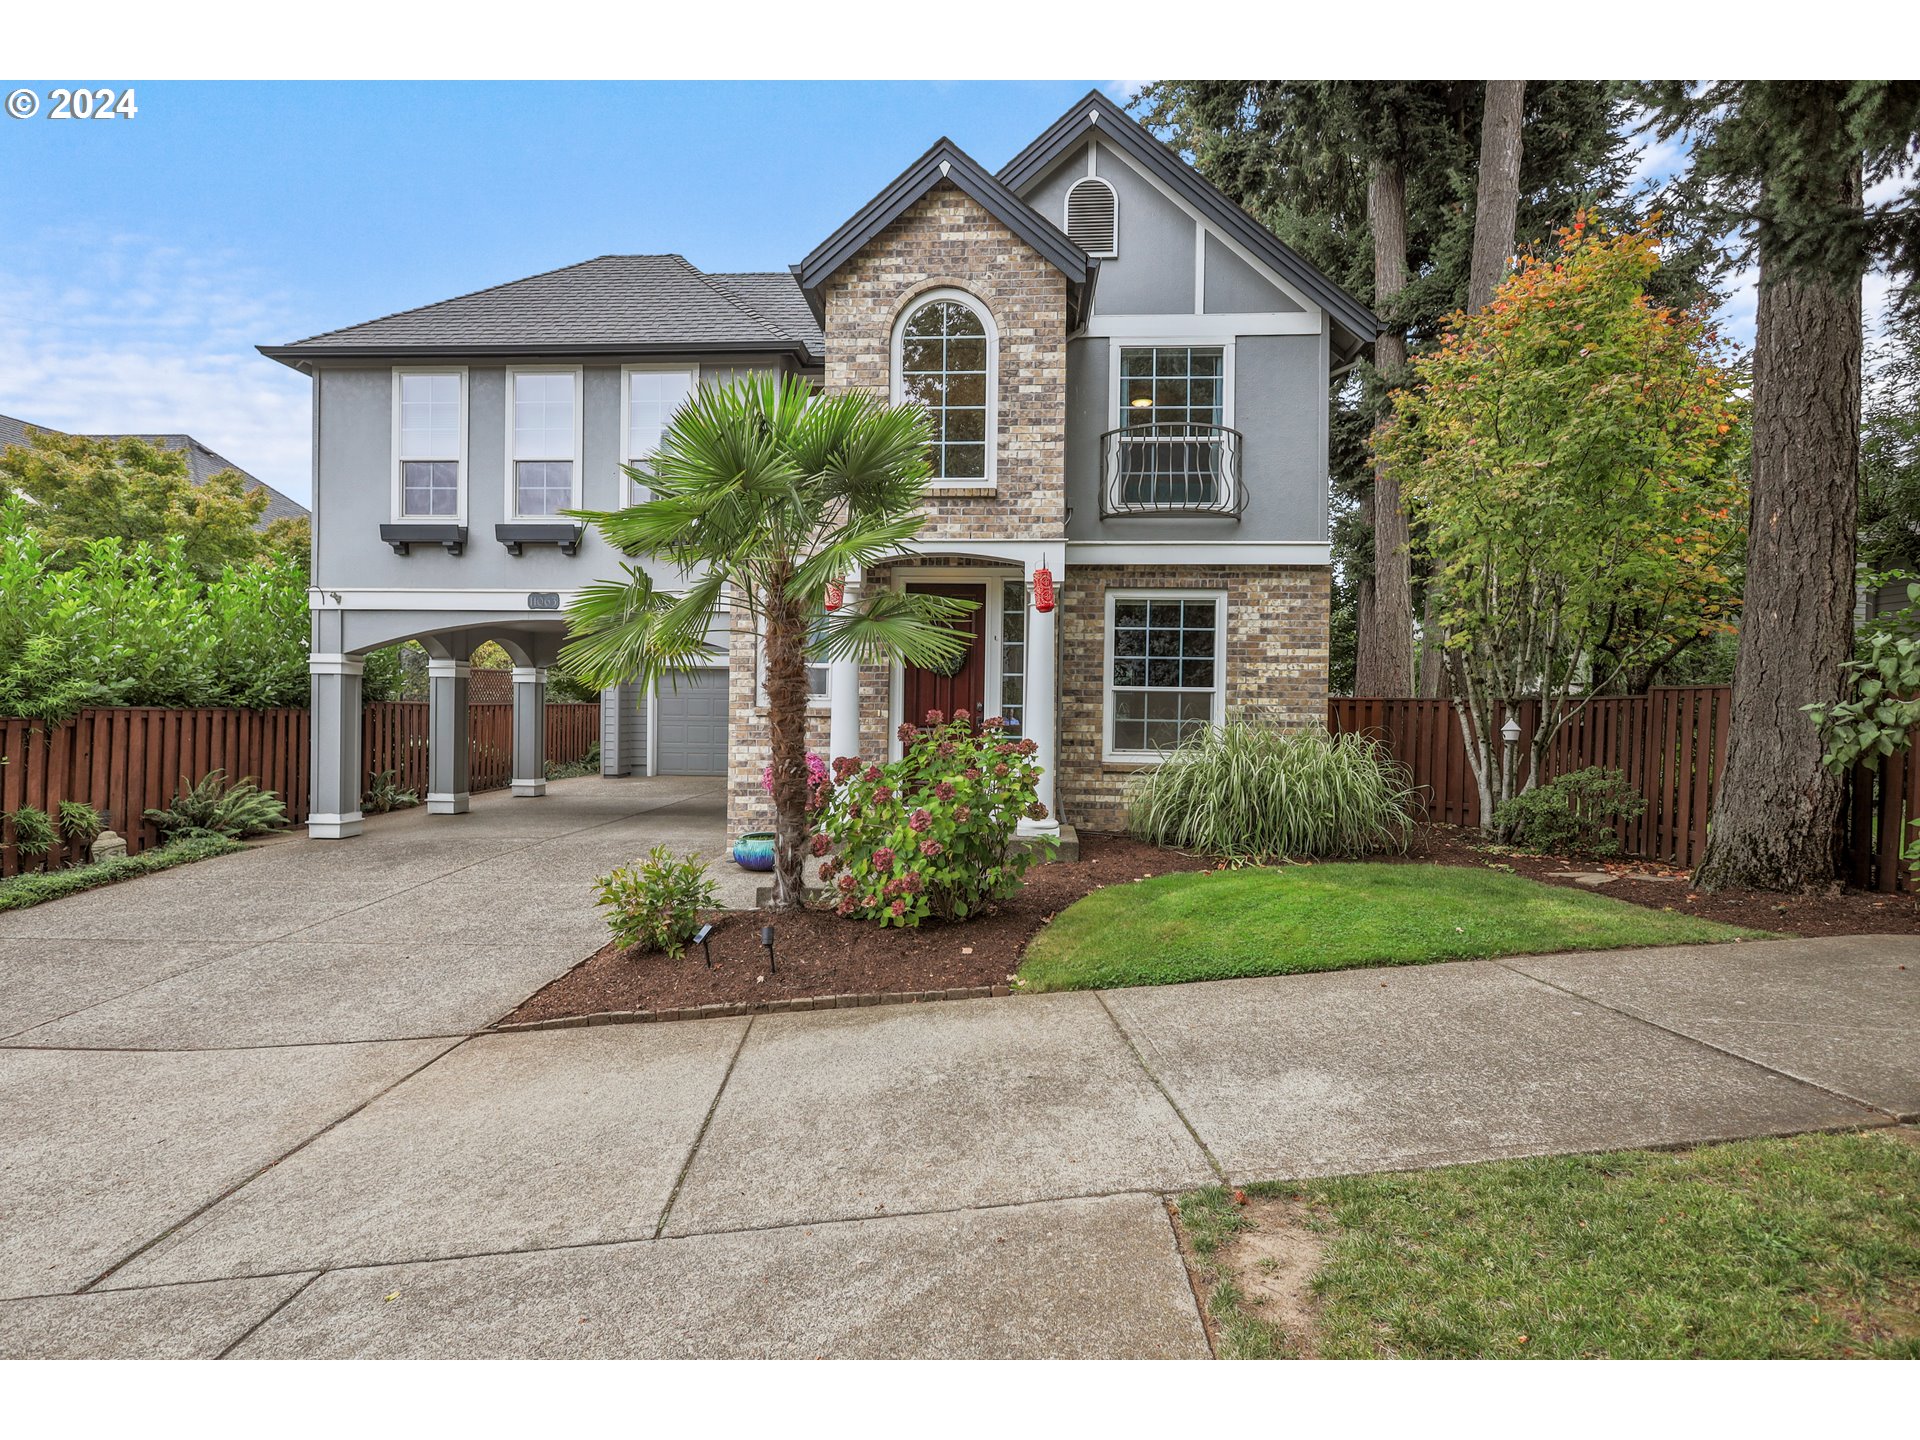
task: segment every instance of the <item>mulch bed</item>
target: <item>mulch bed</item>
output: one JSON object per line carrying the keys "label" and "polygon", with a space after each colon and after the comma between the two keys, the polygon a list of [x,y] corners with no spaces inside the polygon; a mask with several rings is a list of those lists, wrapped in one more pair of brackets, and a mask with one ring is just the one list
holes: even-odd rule
{"label": "mulch bed", "polygon": [[[611,1012],[676,1011],[711,1005],[753,1005],[824,996],[896,994],[1007,985],[1030,940],[1056,913],[1095,889],[1159,874],[1214,868],[1211,861],[1120,837],[1083,834],[1081,861],[1032,867],[1022,890],[988,915],[962,924],[887,929],[820,911],[778,917],[749,911],[712,914],[711,970],[696,946],[676,962],[659,953],[631,954],[611,943],[522,1003],[500,1024],[518,1024]],[[1526,878],[1745,927],[1809,936],[1873,933],[1920,933],[1920,905],[1908,898],[1842,888],[1798,895],[1743,891],[1699,893],[1677,871],[1630,861],[1582,861],[1490,851],[1476,831],[1424,824],[1405,855],[1377,857],[1376,863],[1420,863],[1507,868]],[[1622,878],[1592,888],[1551,872],[1605,870]],[[769,969],[759,930],[773,920],[777,970]]]}
{"label": "mulch bed", "polygon": [[[724,911],[707,917],[715,926],[710,942],[713,966],[709,971],[697,946],[675,961],[660,953],[630,954],[611,943],[525,1001],[500,1024],[515,1024],[603,1012],[678,1010],[713,1004],[757,1004],[804,997],[918,992],[1008,984],[1028,941],[1054,914],[1095,889],[1159,874],[1212,868],[1211,861],[1117,837],[1082,835],[1080,862],[1035,865],[1018,893],[984,917],[953,925],[930,924],[909,930],[844,919],[824,910],[792,915]],[[768,920],[775,924],[775,971],[769,969],[759,931]]]}

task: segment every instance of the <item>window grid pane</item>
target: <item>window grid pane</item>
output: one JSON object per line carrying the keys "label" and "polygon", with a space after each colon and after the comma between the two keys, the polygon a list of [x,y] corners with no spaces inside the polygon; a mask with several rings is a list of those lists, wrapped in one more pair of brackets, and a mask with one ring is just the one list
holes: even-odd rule
{"label": "window grid pane", "polygon": [[569,373],[522,373],[514,375],[514,455],[516,460],[571,461],[574,457],[574,376]]}
{"label": "window grid pane", "polygon": [[1218,607],[1216,601],[1145,597],[1115,599],[1109,641],[1109,673],[1112,692],[1111,743],[1113,750],[1151,752],[1170,749],[1212,723],[1219,674],[1216,665]]}
{"label": "window grid pane", "polygon": [[631,462],[642,462],[657,449],[668,422],[692,392],[694,377],[690,372],[680,371],[629,371],[629,430],[627,442],[627,459]]}
{"label": "window grid pane", "polygon": [[517,461],[515,468],[517,513],[524,516],[540,516],[555,515],[572,506],[572,463],[565,461]]}
{"label": "window grid pane", "polygon": [[449,517],[458,515],[458,466],[455,462],[405,461],[402,465],[402,514],[409,517]]}
{"label": "window grid pane", "polygon": [[1217,347],[1126,347],[1121,350],[1122,392],[1121,431],[1121,458],[1125,502],[1133,504],[1210,504],[1217,500],[1220,439],[1212,430],[1224,424],[1224,349]]}
{"label": "window grid pane", "polygon": [[1008,580],[1003,585],[1002,614],[1002,688],[1000,712],[1007,732],[1016,735],[1021,734],[1024,714],[1026,589],[1024,581]]}
{"label": "window grid pane", "polygon": [[400,376],[400,459],[405,460],[434,460],[457,461],[459,455],[460,377],[455,374],[409,374]]}
{"label": "window grid pane", "polygon": [[920,307],[906,321],[901,348],[902,393],[907,401],[920,403],[929,413],[931,436],[929,461],[934,479],[963,480],[986,478],[988,343],[983,322],[971,308],[954,300],[936,300]]}

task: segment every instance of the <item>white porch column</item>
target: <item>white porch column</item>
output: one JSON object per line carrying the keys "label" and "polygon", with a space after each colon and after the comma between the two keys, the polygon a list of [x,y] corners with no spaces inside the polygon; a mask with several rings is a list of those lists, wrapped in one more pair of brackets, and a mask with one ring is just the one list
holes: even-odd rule
{"label": "white porch column", "polygon": [[[828,688],[830,715],[829,761],[842,757],[852,757],[860,754],[859,665],[857,659],[847,658],[829,661]],[[852,607],[860,602],[860,586],[858,582],[847,582],[843,607]]]}
{"label": "white porch column", "polygon": [[1057,680],[1057,610],[1043,614],[1032,608],[1033,572],[1045,562],[1029,558],[1026,563],[1025,671],[1023,725],[1025,738],[1033,740],[1037,748],[1035,758],[1041,769],[1037,787],[1038,797],[1048,810],[1045,820],[1021,819],[1017,833],[1056,835],[1060,829],[1055,790]]}
{"label": "white porch column", "polygon": [[470,664],[466,661],[432,658],[428,662],[430,711],[429,720],[429,788],[426,798],[429,815],[466,813],[470,805],[469,724],[469,688]]}
{"label": "white porch column", "polygon": [[513,667],[512,795],[521,798],[539,797],[546,793],[545,763],[547,667]]}
{"label": "white porch column", "polygon": [[364,661],[360,656],[316,652],[310,654],[310,795],[308,835],[316,839],[346,839],[362,833],[361,793],[362,775],[362,692]]}

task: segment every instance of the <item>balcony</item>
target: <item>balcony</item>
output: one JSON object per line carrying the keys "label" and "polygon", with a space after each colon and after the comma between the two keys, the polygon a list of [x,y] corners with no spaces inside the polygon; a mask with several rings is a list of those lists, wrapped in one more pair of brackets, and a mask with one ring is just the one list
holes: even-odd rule
{"label": "balcony", "polygon": [[1187,516],[1238,519],[1246,501],[1241,478],[1241,435],[1237,430],[1218,425],[1184,421],[1136,424],[1102,435],[1101,518],[1164,516]]}

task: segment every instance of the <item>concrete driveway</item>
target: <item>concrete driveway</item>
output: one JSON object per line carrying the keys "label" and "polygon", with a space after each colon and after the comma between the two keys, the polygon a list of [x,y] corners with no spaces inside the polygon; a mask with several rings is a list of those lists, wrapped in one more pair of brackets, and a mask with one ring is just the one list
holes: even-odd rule
{"label": "concrete driveway", "polygon": [[472,1034],[599,942],[584,879],[658,837],[700,846],[717,837],[719,792],[710,782],[573,782],[542,802],[491,801],[458,821],[402,817],[341,845],[285,842],[0,919],[0,1355],[407,1356],[928,1355],[1203,1356],[1207,1349],[1162,1196],[1216,1178],[1244,1181],[1895,1122],[1920,1112],[1920,941],[1878,938],[1687,948],[699,1022]]}

